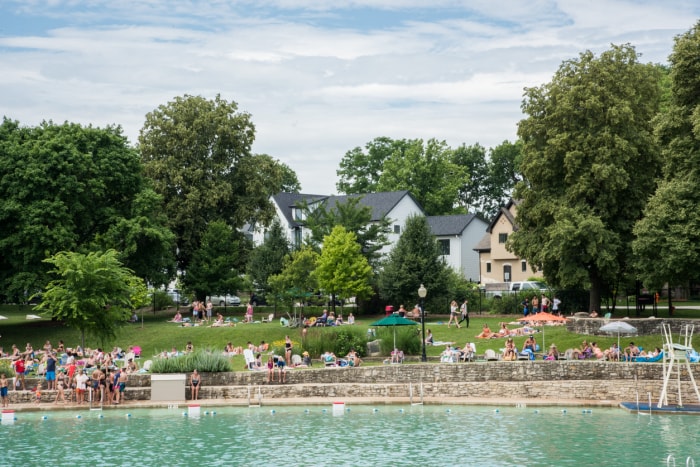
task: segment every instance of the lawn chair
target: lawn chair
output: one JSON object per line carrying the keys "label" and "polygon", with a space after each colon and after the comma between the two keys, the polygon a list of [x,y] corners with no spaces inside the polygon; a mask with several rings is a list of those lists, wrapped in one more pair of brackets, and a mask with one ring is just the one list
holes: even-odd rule
{"label": "lawn chair", "polygon": [[500,357],[493,349],[487,349],[484,354],[484,359],[487,361],[497,361],[501,358]]}
{"label": "lawn chair", "polygon": [[473,362],[475,359],[476,351],[475,344],[473,343],[467,343],[464,348],[462,352],[461,359],[461,361],[466,362]]}
{"label": "lawn chair", "polygon": [[255,357],[253,351],[250,349],[245,349],[243,352],[244,357],[246,365],[247,370],[252,370],[254,367],[255,361]]}
{"label": "lawn chair", "polygon": [[274,313],[270,313],[267,318],[263,317],[262,320],[263,323],[270,323],[273,321],[274,317]]}

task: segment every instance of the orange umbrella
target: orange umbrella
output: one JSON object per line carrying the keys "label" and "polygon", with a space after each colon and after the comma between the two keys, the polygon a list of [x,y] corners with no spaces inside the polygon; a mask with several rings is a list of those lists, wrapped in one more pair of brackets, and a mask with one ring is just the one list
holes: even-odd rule
{"label": "orange umbrella", "polygon": [[544,325],[548,322],[565,322],[568,320],[566,318],[546,312],[542,312],[531,315],[519,319],[517,320],[522,322],[541,323],[543,326],[543,331],[542,348],[545,349],[545,340]]}

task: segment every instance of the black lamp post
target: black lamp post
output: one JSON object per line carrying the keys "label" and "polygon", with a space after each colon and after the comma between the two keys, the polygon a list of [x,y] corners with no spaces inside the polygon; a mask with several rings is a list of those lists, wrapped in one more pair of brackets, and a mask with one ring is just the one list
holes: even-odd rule
{"label": "black lamp post", "polygon": [[422,353],[421,362],[427,362],[426,348],[425,335],[425,316],[424,299],[427,294],[427,290],[422,283],[418,290],[418,294],[420,298],[421,306],[420,310],[421,314],[422,338]]}

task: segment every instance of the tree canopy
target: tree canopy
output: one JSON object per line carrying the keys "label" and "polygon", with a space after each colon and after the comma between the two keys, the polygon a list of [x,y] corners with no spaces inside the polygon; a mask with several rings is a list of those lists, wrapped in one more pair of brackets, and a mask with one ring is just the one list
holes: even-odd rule
{"label": "tree canopy", "polygon": [[314,272],[318,258],[318,254],[311,248],[306,246],[294,251],[285,257],[283,267],[279,274],[276,274],[269,277],[269,285],[275,299],[275,301],[291,304],[296,300],[305,301],[317,288],[317,281]]}
{"label": "tree canopy", "polygon": [[171,270],[173,247],[168,231],[156,213],[159,200],[148,191],[137,152],[129,146],[119,127],[95,128],[70,123],[58,124],[44,122],[36,127],[23,127],[17,122],[4,118],[0,130],[0,222],[4,227],[0,239],[0,288],[9,300],[21,300],[44,287],[49,281],[49,265],[42,260],[60,251],[89,251],[93,249],[118,248],[121,259],[150,280],[163,276],[157,271]]}
{"label": "tree canopy", "polygon": [[640,64],[633,46],[614,46],[597,57],[590,51],[563,63],[548,84],[526,90],[522,108],[527,117],[519,123],[518,132],[524,143],[521,169],[525,179],[516,188],[516,198],[521,199],[516,218],[518,229],[510,236],[508,245],[516,255],[526,259],[535,267],[542,270],[549,283],[567,287],[586,285],[591,289],[590,308],[599,308],[601,291],[607,286],[612,288],[621,275],[629,271],[631,255],[632,229],[653,189],[660,165],[659,153],[653,137],[651,121],[659,107],[659,75],[655,66]]}
{"label": "tree canopy", "polygon": [[133,309],[143,304],[146,293],[145,283],[121,264],[114,249],[103,252],[93,252],[86,254],[67,252],[60,252],[45,260],[49,264],[55,266],[51,272],[58,277],[50,282],[43,294],[43,299],[37,308],[53,318],[63,321],[66,325],[80,330],[84,342],[85,334],[89,333],[103,343],[115,337],[118,325],[128,320]]}
{"label": "tree canopy", "polygon": [[269,290],[268,278],[273,275],[279,274],[282,270],[284,258],[290,252],[290,246],[279,222],[275,220],[266,233],[263,243],[252,250],[247,267],[248,274],[254,287],[262,291],[264,296]]}
{"label": "tree canopy", "polygon": [[155,191],[163,197],[164,209],[177,240],[177,258],[180,269],[187,270],[209,222],[222,220],[234,229],[250,221],[265,223],[272,219],[273,209],[268,199],[271,195],[280,191],[284,183],[290,183],[288,171],[268,155],[252,155],[250,151],[255,135],[255,130],[249,114],[239,111],[236,102],[228,102],[217,95],[212,101],[202,97],[186,95],[179,97],[147,114],[139,139],[145,174],[152,179]]}
{"label": "tree canopy", "polygon": [[370,283],[372,275],[372,269],[362,251],[354,233],[348,231],[343,227],[337,224],[333,229],[331,233],[324,238],[322,252],[316,263],[315,275],[320,289],[333,297],[349,298],[354,296],[360,299],[368,298],[373,293]]}
{"label": "tree canopy", "polygon": [[686,284],[690,281],[700,279],[697,267],[700,261],[700,170],[700,97],[700,20],[691,30],[675,39],[675,46],[670,58],[671,97],[669,107],[656,119],[656,131],[661,145],[664,164],[662,178],[657,189],[645,209],[644,216],[635,227],[636,239],[633,246],[640,278],[647,287],[660,288],[667,282],[672,286]]}

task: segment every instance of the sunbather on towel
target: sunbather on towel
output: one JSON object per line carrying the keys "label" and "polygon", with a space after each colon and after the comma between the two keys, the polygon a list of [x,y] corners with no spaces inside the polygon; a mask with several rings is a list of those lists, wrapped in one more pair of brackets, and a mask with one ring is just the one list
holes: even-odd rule
{"label": "sunbather on towel", "polygon": [[482,328],[482,332],[478,335],[476,337],[481,339],[486,338],[490,338],[493,334],[493,333],[490,329],[487,324],[484,324]]}

